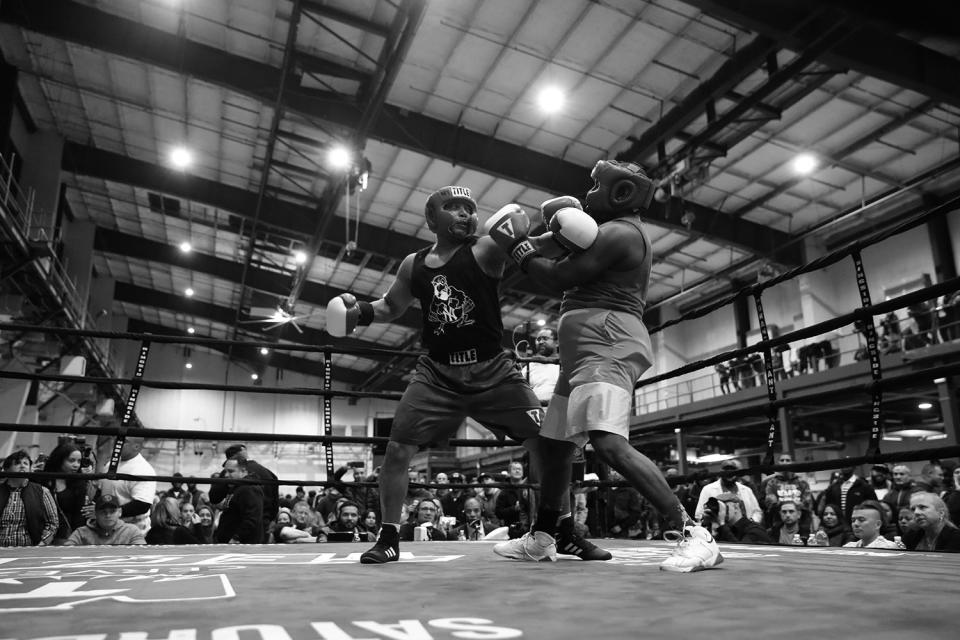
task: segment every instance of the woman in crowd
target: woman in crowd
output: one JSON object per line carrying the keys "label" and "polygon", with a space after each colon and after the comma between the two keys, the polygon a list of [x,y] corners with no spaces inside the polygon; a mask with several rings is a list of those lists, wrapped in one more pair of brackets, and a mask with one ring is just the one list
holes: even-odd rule
{"label": "woman in crowd", "polygon": [[915,520],[915,527],[905,534],[903,541],[907,549],[921,551],[937,551],[960,552],[960,530],[950,521],[945,504],[941,498],[934,493],[924,492],[918,492],[911,495],[910,504]]}
{"label": "woman in crowd", "polygon": [[195,508],[191,501],[183,502],[178,500],[180,503],[180,520],[182,525],[188,529],[192,529],[194,525],[199,523],[199,518],[197,515]]}
{"label": "woman in crowd", "polygon": [[369,533],[372,533],[375,537],[379,534],[380,528],[376,511],[372,509],[367,509],[362,515],[360,522],[360,528]]}
{"label": "woman in crowd", "polygon": [[[325,541],[325,536],[322,531],[313,531],[310,523],[302,524],[302,528],[298,526],[294,513],[289,507],[280,507],[272,533],[272,542],[277,543],[309,543]],[[300,520],[306,520],[308,514],[312,520],[312,512],[303,513],[301,506]]]}
{"label": "woman in crowd", "polygon": [[198,522],[191,527],[191,532],[198,541],[203,544],[214,544],[215,525],[214,523],[215,517],[213,506],[202,504],[196,511]]}
{"label": "woman in crowd", "polygon": [[151,513],[151,527],[146,536],[146,543],[152,545],[170,545],[199,544],[200,541],[196,539],[189,529],[183,526],[181,519],[181,513],[179,501],[172,497],[164,497],[153,506]]}
{"label": "woman in crowd", "polygon": [[852,533],[848,527],[842,523],[838,515],[840,509],[833,504],[828,504],[824,507],[820,517],[820,528],[816,535],[818,542],[823,538],[821,531],[826,535],[826,544],[820,542],[820,546],[826,546],[841,547],[845,544],[855,539]]}
{"label": "woman in crowd", "polygon": [[95,486],[81,475],[82,450],[74,443],[64,443],[59,445],[52,451],[43,468],[44,472],[76,474],[76,478],[47,480],[43,483],[52,494],[58,506],[61,517],[64,521],[60,523],[55,543],[63,541],[77,528],[86,524],[87,519],[82,512],[83,506],[92,500]]}

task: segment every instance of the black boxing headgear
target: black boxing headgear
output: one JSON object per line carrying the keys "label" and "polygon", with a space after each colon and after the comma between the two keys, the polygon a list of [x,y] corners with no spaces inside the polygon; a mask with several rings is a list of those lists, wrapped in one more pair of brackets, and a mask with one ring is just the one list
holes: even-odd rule
{"label": "black boxing headgear", "polygon": [[[429,197],[425,206],[425,214],[430,230],[436,232],[433,221],[436,215],[448,202],[457,201],[468,204],[471,208],[473,213],[476,214],[478,209],[476,201],[472,197],[470,189],[462,186],[447,186],[433,192]],[[475,216],[471,222],[471,226],[469,235],[473,235],[476,231],[478,222]]]}
{"label": "black boxing headgear", "polygon": [[586,210],[595,218],[617,217],[638,210],[642,211],[648,208],[655,189],[654,182],[647,176],[639,165],[628,162],[624,163],[612,160],[599,160],[590,174],[595,183],[586,196]]}

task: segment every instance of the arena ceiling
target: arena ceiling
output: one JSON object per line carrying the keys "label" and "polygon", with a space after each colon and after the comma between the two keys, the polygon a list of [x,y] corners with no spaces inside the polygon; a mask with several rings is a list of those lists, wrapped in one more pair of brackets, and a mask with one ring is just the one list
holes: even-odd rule
{"label": "arena ceiling", "polygon": [[[130,330],[204,335],[242,340],[278,340],[356,347],[416,347],[418,314],[360,329],[352,339],[333,340],[323,329],[322,310],[330,297],[348,289],[369,300],[383,294],[403,257],[431,241],[421,213],[428,193],[448,183],[471,186],[485,217],[509,201],[533,208],[549,196],[586,193],[593,163],[611,157],[643,163],[668,194],[646,217],[656,257],[649,298],[652,312],[668,304],[687,310],[770,273],[803,263],[805,244],[837,241],[890,222],[932,198],[948,197],[960,186],[960,44],[948,31],[954,23],[943,3],[920,1],[909,14],[878,3],[772,0],[1,0],[0,54],[17,69],[21,103],[33,126],[65,136],[62,170],[70,216],[96,224],[94,269],[117,280],[113,312],[128,316]],[[531,319],[555,320],[559,301],[514,271],[505,280],[503,310],[507,331]],[[348,355],[335,358],[334,377],[356,389],[396,388],[407,365]],[[328,168],[325,154],[340,143],[356,151],[353,167],[344,172]],[[316,355],[273,355],[272,365],[315,373]],[[302,317],[297,328],[258,321],[277,306]],[[547,86],[565,92],[564,108],[548,114],[537,103]],[[194,163],[181,170],[170,165],[170,154],[178,146],[191,150]],[[793,165],[800,153],[811,153],[816,167],[804,176]]]}

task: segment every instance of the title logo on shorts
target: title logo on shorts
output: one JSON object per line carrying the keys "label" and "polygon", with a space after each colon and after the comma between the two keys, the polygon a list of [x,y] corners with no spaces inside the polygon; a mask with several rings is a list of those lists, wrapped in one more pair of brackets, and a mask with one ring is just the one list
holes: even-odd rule
{"label": "title logo on shorts", "polygon": [[428,319],[434,326],[434,333],[438,335],[443,334],[447,325],[462,327],[472,325],[475,321],[470,317],[470,313],[475,307],[475,302],[461,290],[450,285],[444,275],[437,275],[431,281],[433,289],[433,297],[429,306]]}
{"label": "title logo on shorts", "polygon": [[542,422],[543,413],[541,409],[535,409],[529,410],[526,413],[537,426],[541,426]]}

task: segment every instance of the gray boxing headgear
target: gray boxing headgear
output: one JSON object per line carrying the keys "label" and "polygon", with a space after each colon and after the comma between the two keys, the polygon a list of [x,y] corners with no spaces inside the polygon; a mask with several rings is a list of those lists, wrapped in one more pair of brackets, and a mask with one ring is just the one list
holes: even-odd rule
{"label": "gray boxing headgear", "polygon": [[639,210],[642,211],[648,208],[655,189],[654,182],[647,176],[639,165],[629,162],[623,163],[612,160],[599,160],[590,174],[595,184],[586,196],[586,210],[595,218],[612,218]]}
{"label": "gray boxing headgear", "polygon": [[[446,186],[437,190],[430,195],[425,206],[425,214],[428,224],[432,231],[435,231],[431,222],[431,216],[437,214],[447,202],[458,201],[468,204],[471,208],[475,215],[478,209],[477,203],[473,198],[469,188],[461,186]],[[476,232],[478,222],[475,216],[471,221],[470,236]]]}

